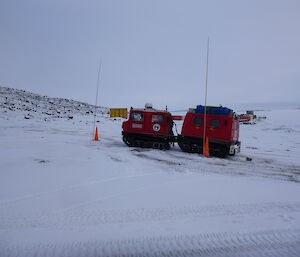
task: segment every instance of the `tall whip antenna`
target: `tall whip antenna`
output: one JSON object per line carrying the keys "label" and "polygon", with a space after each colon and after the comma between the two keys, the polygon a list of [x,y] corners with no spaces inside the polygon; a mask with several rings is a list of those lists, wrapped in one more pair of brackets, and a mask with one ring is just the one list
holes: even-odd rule
{"label": "tall whip antenna", "polygon": [[96,115],[96,110],[98,102],[98,97],[99,87],[100,77],[102,62],[101,58],[100,60],[98,74],[97,83],[96,98],[95,102],[94,117],[93,128],[93,132],[95,131]]}
{"label": "tall whip antenna", "polygon": [[203,143],[203,154],[204,152],[205,143],[206,137],[206,123],[207,119],[206,121],[207,109],[207,94],[208,78],[208,69],[209,53],[209,38],[208,36],[207,47],[207,52],[206,69],[206,77],[205,94],[205,100],[204,117],[204,126]]}

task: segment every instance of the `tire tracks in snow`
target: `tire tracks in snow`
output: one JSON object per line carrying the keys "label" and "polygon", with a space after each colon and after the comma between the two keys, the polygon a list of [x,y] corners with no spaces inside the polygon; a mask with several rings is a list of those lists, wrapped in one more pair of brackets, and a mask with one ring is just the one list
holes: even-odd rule
{"label": "tire tracks in snow", "polygon": [[[295,165],[288,165],[277,163],[273,163],[272,160],[265,158],[260,158],[256,157],[252,162],[246,161],[246,156],[239,154],[241,155],[226,158],[228,159],[212,158],[210,159],[202,158],[198,155],[196,159],[196,154],[188,154],[174,151],[166,151],[158,157],[151,152],[134,153],[134,155],[151,161],[155,161],[166,165],[173,169],[174,171],[183,173],[186,172],[203,173],[207,174],[212,173],[223,175],[243,176],[267,178],[275,180],[286,181],[298,183],[300,182],[300,167]],[[201,165],[199,165],[199,158],[201,161]]]}
{"label": "tire tracks in snow", "polygon": [[180,207],[158,208],[119,209],[107,210],[88,208],[70,208],[48,213],[37,213],[34,217],[12,216],[0,216],[0,229],[12,229],[31,228],[33,227],[40,228],[67,229],[94,226],[98,225],[139,223],[169,221],[191,220],[195,221],[209,218],[218,217],[232,218],[236,217],[244,219],[250,217],[270,216],[275,214],[276,216],[289,217],[295,215],[299,215],[300,211],[300,202],[294,203],[275,203],[245,204],[217,205],[205,206],[190,206]]}
{"label": "tire tracks in snow", "polygon": [[217,257],[279,257],[285,256],[290,257],[298,257],[300,254],[300,230],[272,230],[255,232],[235,233],[222,233],[182,235],[169,236],[161,235],[138,238],[134,238],[115,240],[82,241],[69,243],[59,243],[35,244],[23,246],[12,246],[8,247],[0,244],[1,256],[5,257],[14,256],[22,256],[26,257],[37,256],[67,257],[71,256],[82,257],[139,257],[143,256],[152,257],[194,257],[199,256],[208,257],[212,256]]}
{"label": "tire tracks in snow", "polygon": [[[274,162],[271,158],[256,157],[250,162],[246,160],[246,156],[242,154],[239,154],[233,157],[229,157],[225,159],[215,158],[207,159],[195,154],[181,152],[176,147],[169,151],[160,151],[158,156],[157,153],[158,149],[154,152],[146,148],[130,148],[131,154],[139,158],[159,163],[173,171],[181,173],[189,172],[205,174],[209,174],[213,173],[223,175],[257,177],[290,182],[300,183],[300,166],[294,165],[288,165]],[[107,140],[116,142],[116,140],[108,139]],[[128,149],[123,148],[123,150],[128,151]],[[201,164],[199,166],[199,160],[201,160]],[[110,147],[116,147],[114,144]],[[122,160],[121,156],[118,161]],[[118,158],[116,155],[114,158]]]}

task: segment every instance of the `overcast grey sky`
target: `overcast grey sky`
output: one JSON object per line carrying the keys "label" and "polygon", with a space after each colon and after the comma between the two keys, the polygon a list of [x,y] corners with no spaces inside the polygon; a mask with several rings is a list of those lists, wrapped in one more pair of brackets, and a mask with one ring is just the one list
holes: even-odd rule
{"label": "overcast grey sky", "polygon": [[167,105],[171,108],[185,108],[204,103],[206,51],[207,36],[211,39],[210,50],[208,87],[208,104],[230,104],[246,102],[299,102],[300,94],[300,0],[294,0],[218,0],[105,0],[18,0],[0,0],[0,85],[28,90],[44,95],[68,98],[94,103],[96,90],[99,59],[102,58],[102,70],[100,82],[99,105],[114,107],[143,106],[145,102],[151,102],[154,106],[161,107]]}

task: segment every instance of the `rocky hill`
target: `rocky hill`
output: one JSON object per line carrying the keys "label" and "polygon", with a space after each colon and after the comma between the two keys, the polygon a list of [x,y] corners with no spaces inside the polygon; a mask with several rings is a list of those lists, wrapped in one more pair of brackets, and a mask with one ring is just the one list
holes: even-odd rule
{"label": "rocky hill", "polygon": [[[85,103],[77,101],[61,98],[56,98],[45,96],[43,96],[25,91],[6,87],[0,87],[0,117],[7,119],[17,116],[26,119],[38,119],[46,121],[54,120],[59,119],[66,119],[70,120],[77,116],[87,116],[91,115],[94,116],[95,106]],[[96,114],[102,116],[108,113],[108,108],[100,107],[98,106],[96,109]]]}

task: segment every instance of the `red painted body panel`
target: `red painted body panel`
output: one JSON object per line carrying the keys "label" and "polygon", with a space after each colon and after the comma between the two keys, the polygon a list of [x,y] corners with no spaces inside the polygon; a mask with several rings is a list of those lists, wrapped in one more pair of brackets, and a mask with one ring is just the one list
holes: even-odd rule
{"label": "red painted body panel", "polygon": [[183,120],[184,116],[183,116],[175,115],[177,116],[172,116],[173,120]]}
{"label": "red painted body panel", "polygon": [[[239,137],[239,122],[236,118],[232,116],[214,115],[206,115],[206,137],[212,139],[231,142],[238,141]],[[190,113],[190,112],[186,114],[182,129],[182,136],[189,136],[203,138],[204,130],[204,114],[198,113]],[[198,122],[194,120],[198,118]],[[202,117],[202,123],[200,121]],[[194,123],[200,124],[198,125]]]}
{"label": "red painted body panel", "polygon": [[[152,110],[154,111],[133,109],[131,110],[129,115],[129,119],[123,123],[122,127],[124,132],[131,133],[151,134],[156,135],[173,135],[172,128],[173,123],[172,116],[169,112],[160,111]],[[134,115],[142,115],[143,119],[140,121],[134,119]]]}

